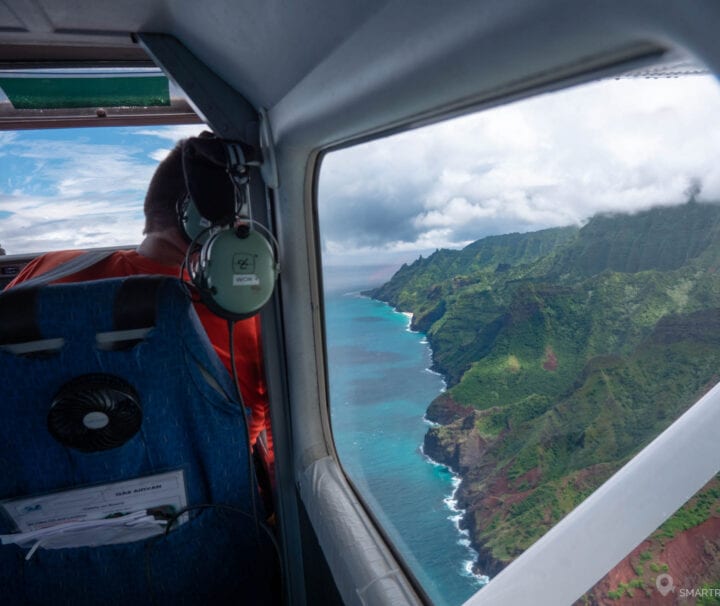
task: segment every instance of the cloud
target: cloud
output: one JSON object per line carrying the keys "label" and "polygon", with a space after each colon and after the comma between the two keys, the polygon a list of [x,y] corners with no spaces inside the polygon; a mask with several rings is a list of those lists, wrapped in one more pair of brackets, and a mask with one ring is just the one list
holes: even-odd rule
{"label": "cloud", "polygon": [[[720,201],[720,127],[716,118],[720,110],[720,96],[715,78],[695,76],[686,78],[651,80],[607,80],[565,91],[545,95],[328,154],[321,168],[319,187],[320,225],[324,258],[333,263],[370,263],[408,260],[441,247],[459,247],[487,235],[582,223],[595,213],[606,211],[635,211],[657,205],[677,204],[692,196],[701,201]],[[9,252],[27,252],[55,248],[118,244],[139,241],[142,236],[142,199],[156,162],[165,156],[172,141],[204,131],[205,125],[113,129],[113,136],[101,135],[101,130],[0,132],[0,241]]]}
{"label": "cloud", "polygon": [[0,242],[9,254],[15,254],[74,248],[128,245],[137,244],[142,238],[144,219],[142,210],[145,192],[156,165],[170,150],[169,142],[197,134],[207,128],[203,124],[147,128],[132,127],[9,132],[0,133],[0,235]]}
{"label": "cloud", "polygon": [[157,149],[149,153],[149,157],[157,162],[161,162],[170,152],[172,148],[160,148],[162,149]]}
{"label": "cloud", "polygon": [[[12,131],[0,131],[0,150],[7,145],[13,142],[17,138],[17,133]],[[1,150],[0,153],[4,153]]]}
{"label": "cloud", "polygon": [[175,142],[181,139],[199,135],[202,131],[211,130],[206,124],[193,124],[191,125],[182,125],[168,126],[152,129],[145,128],[132,131],[135,135],[150,136],[168,140]]}
{"label": "cloud", "polygon": [[582,223],[595,213],[609,211],[635,211],[657,205],[679,204],[688,198],[688,188],[697,183],[697,200],[720,200],[720,129],[716,117],[720,111],[720,90],[714,77],[694,76],[690,78],[649,80],[607,80],[526,100],[329,154],[322,166],[319,192],[320,222],[325,258],[333,264],[407,252],[408,258],[442,247],[459,247],[487,235]]}
{"label": "cloud", "polygon": [[142,214],[142,197],[122,200],[113,196],[88,200],[81,197],[69,198],[57,203],[52,198],[16,195],[0,195],[0,208],[11,214],[1,217],[1,230],[3,247],[11,254],[91,247],[130,245],[140,240],[144,222]]}
{"label": "cloud", "polygon": [[0,241],[9,254],[73,248],[132,244],[140,241],[144,222],[142,210],[144,194],[156,163],[148,159],[147,150],[141,145],[106,144],[107,137],[98,133],[85,134],[72,138],[66,133],[59,131],[54,133],[20,133],[8,148],[8,155],[0,167]]}

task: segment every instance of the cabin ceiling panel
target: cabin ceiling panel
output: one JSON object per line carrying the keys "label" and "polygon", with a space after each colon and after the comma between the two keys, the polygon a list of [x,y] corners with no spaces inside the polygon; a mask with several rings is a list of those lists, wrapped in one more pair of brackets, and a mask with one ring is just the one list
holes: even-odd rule
{"label": "cabin ceiling panel", "polygon": [[203,2],[188,0],[0,0],[0,35],[10,42],[22,44],[98,44],[105,37],[109,45],[131,47],[129,34],[136,32],[172,34],[205,63],[211,66],[256,106],[270,107],[368,19],[386,4],[389,0],[330,0],[310,3],[269,0],[262,2],[227,0],[210,0]]}
{"label": "cabin ceiling panel", "polygon": [[19,19],[8,6],[5,2],[0,2],[0,31],[26,31],[27,27],[24,22]]}
{"label": "cabin ceiling panel", "polygon": [[565,0],[455,0],[451,3],[422,0],[320,0],[312,2],[215,0],[0,0],[0,61],[44,55],[36,49],[57,49],[57,57],[83,55],[78,49],[104,49],[97,58],[142,59],[142,50],[129,39],[132,32],[171,34],[255,106],[269,109],[276,137],[304,145],[325,145],[386,128],[480,99],[495,90],[500,99],[510,83],[521,83],[564,66],[637,42],[663,43],[675,38],[692,50],[714,53],[714,49],[693,48],[696,44],[711,45],[714,38],[702,31],[717,24],[718,5],[712,0],[689,2],[647,0],[582,3]]}
{"label": "cabin ceiling panel", "polygon": [[455,0],[451,12],[444,3],[418,2],[411,11],[406,1],[392,2],[366,23],[313,70],[269,112],[274,134],[280,146],[317,148],[403,128],[407,123],[422,124],[437,116],[466,111],[477,104],[492,104],[599,75],[610,75],[602,69],[676,47],[689,51],[717,72],[720,61],[720,40],[716,32],[720,6],[713,0],[690,2],[643,0],[628,3],[621,0],[587,3],[570,0],[484,0]]}
{"label": "cabin ceiling panel", "polygon": [[284,0],[269,0],[253,4],[248,10],[238,10],[234,4],[221,2],[201,3],[189,2],[173,5],[172,13],[176,26],[175,35],[200,59],[211,66],[256,106],[269,108],[274,105],[312,69],[386,4],[387,0],[307,2],[288,2]]}
{"label": "cabin ceiling panel", "polygon": [[137,31],[138,27],[151,21],[164,13],[164,2],[155,0],[140,1],[136,0],[66,0],[2,0],[3,4],[22,22],[26,30],[34,34],[72,32],[81,33],[118,32],[127,33]]}

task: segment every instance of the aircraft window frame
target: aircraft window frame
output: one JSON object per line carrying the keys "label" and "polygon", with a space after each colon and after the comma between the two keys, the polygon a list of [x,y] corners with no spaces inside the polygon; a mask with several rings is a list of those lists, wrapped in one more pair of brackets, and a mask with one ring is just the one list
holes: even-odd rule
{"label": "aircraft window frame", "polygon": [[[313,171],[314,183],[312,199],[316,247],[319,252],[322,247],[322,229],[319,197],[323,165],[328,155],[334,152],[351,148],[368,142],[377,141],[396,134],[419,129],[437,123],[443,122],[459,116],[484,111],[520,100],[533,98],[546,92],[568,89],[578,84],[596,81],[594,74],[586,74],[582,77],[562,84],[554,83],[525,92],[521,95],[479,104],[461,111],[452,111],[442,115],[437,115],[430,119],[411,123],[376,133],[355,138],[323,149],[319,155]],[[398,560],[416,589],[423,595],[425,600],[429,600],[425,589],[388,533],[368,502],[362,488],[357,483],[348,473],[341,458],[337,455],[337,447],[332,425],[331,396],[330,355],[328,349],[328,332],[326,302],[327,292],[323,290],[325,281],[322,254],[318,255],[318,273],[322,276],[319,297],[322,314],[322,335],[324,375],[323,387],[327,409],[325,410],[328,441],[335,453],[336,459],[355,495],[363,506],[365,511],[375,524],[378,531],[385,540],[388,547]],[[617,72],[617,78],[647,77],[651,78],[696,73],[709,73],[707,69],[698,66],[693,62],[687,63],[685,59],[673,61],[662,67],[644,67],[631,70],[621,70]],[[673,512],[666,519],[672,518]]]}

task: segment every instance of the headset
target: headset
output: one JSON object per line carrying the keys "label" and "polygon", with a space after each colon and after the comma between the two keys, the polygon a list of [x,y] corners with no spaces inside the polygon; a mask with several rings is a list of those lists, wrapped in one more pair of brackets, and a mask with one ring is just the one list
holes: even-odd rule
{"label": "headset", "polygon": [[[272,295],[279,272],[279,245],[269,230],[252,219],[252,207],[250,197],[250,167],[260,165],[252,159],[253,149],[241,142],[224,140],[204,132],[201,136],[187,139],[182,147],[182,163],[187,195],[178,202],[177,213],[180,229],[189,244],[185,263],[191,281],[197,289],[203,301],[214,314],[229,320],[239,320],[253,316],[265,305]],[[190,257],[199,248],[199,253],[191,262]]]}

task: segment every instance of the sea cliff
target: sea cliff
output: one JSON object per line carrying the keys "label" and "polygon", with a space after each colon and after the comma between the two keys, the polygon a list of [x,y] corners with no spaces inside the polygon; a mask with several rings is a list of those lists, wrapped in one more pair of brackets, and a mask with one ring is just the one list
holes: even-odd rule
{"label": "sea cliff", "polygon": [[[455,498],[465,511],[462,521],[478,554],[475,571],[492,576],[513,560],[663,430],[720,378],[720,206],[693,202],[627,215],[596,216],[580,229],[572,227],[484,238],[460,251],[441,250],[402,267],[388,283],[368,294],[413,315],[412,328],[425,332],[433,351],[434,369],[443,375],[449,388],[428,405],[427,418],[435,423],[424,438],[424,453],[451,468],[463,478]],[[629,580],[612,572],[586,596],[586,603],[615,603],[649,584],[650,566]],[[690,503],[667,523],[682,519],[678,534],[706,528],[705,539],[719,548],[715,508],[687,514]],[[663,548],[649,549],[659,570],[666,564]],[[706,579],[715,565],[710,562],[692,578]],[[693,498],[705,502],[715,488],[710,485]]]}

